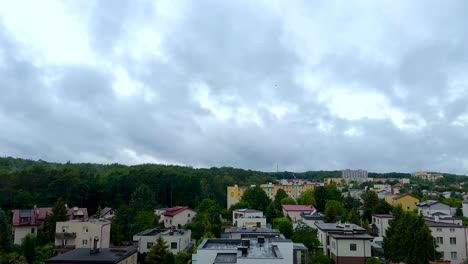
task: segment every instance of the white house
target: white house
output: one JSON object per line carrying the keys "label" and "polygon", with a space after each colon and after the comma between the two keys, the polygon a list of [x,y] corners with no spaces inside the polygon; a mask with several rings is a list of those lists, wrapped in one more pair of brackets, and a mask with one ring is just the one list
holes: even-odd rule
{"label": "white house", "polygon": [[418,214],[421,214],[425,216],[431,215],[435,213],[442,213],[448,215],[452,215],[452,211],[453,211],[449,205],[438,201],[436,200],[426,200],[428,201],[421,202],[417,204],[418,212]]}
{"label": "white house", "polygon": [[77,248],[90,248],[95,242],[99,248],[109,248],[110,240],[110,230],[111,226],[109,221],[102,221],[94,219],[87,220],[73,220],[65,222],[57,222],[55,232],[55,251],[63,252]]}
{"label": "white house", "polygon": [[452,264],[460,264],[467,258],[468,254],[467,250],[468,228],[460,224],[457,224],[433,221],[426,220],[426,223],[432,231],[432,235],[435,239],[439,247],[437,249],[442,255],[442,260],[450,260]]}
{"label": "white house", "polygon": [[[293,243],[290,239],[267,238],[260,236],[247,239],[206,239],[198,246],[197,253],[192,255],[192,264],[223,263],[252,264],[297,264],[308,263],[308,250],[302,243]],[[305,256],[303,260],[301,254]]]}
{"label": "white house", "polygon": [[323,246],[323,253],[333,259],[335,263],[365,263],[367,258],[371,257],[371,245],[373,237],[365,233],[365,229],[354,224],[328,223],[316,223],[318,231],[318,237]]}
{"label": "white house", "polygon": [[263,212],[258,210],[248,209],[236,209],[238,210],[233,210],[233,214],[232,218],[233,226],[242,227],[242,226],[253,227],[266,227],[266,219],[263,215]]}
{"label": "white house", "polygon": [[175,227],[181,227],[190,222],[196,214],[195,210],[190,209],[186,206],[174,206],[176,207],[168,208],[161,213],[161,220],[166,228]]}
{"label": "white house", "polygon": [[176,254],[181,251],[184,252],[188,250],[191,246],[191,230],[181,230],[183,229],[175,230],[171,230],[155,228],[153,229],[148,229],[137,234],[133,236],[133,241],[138,243],[138,253],[145,253],[149,252],[150,248],[154,245],[157,238],[161,236],[167,244],[169,249],[171,253]]}
{"label": "white house", "polygon": [[301,221],[302,217],[301,218],[301,213],[308,214],[313,213],[317,210],[311,205],[282,205],[282,209],[283,213],[285,216],[289,216],[293,222],[294,223],[300,221]]}
{"label": "white house", "polygon": [[391,221],[393,217],[391,214],[373,214],[372,217],[371,229],[373,232],[372,236],[373,235],[379,237],[384,237]]}
{"label": "white house", "polygon": [[302,223],[311,227],[315,229],[317,228],[315,224],[316,223],[323,223],[324,221],[324,215],[315,211],[316,212],[308,213],[302,213],[300,214]]}

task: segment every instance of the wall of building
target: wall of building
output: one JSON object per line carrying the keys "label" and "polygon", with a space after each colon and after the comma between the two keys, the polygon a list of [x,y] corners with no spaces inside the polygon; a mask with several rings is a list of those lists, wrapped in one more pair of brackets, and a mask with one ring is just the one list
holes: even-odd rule
{"label": "wall of building", "polygon": [[[430,227],[433,237],[440,241],[440,238],[443,238],[443,243],[439,243],[438,246],[437,251],[444,253],[444,260],[450,260],[452,264],[459,264],[463,262],[463,260],[467,258],[467,246],[468,241],[467,240],[468,228],[464,227],[455,228],[445,227]],[[457,253],[457,259],[452,259],[451,255],[452,251]],[[456,244],[451,244],[450,238],[456,238]]]}
{"label": "wall of building", "polygon": [[36,235],[37,233],[37,227],[35,226],[17,226],[19,227],[14,227],[14,244],[19,245],[21,244],[23,239],[27,234],[31,234]]}
{"label": "wall of building", "polygon": [[[155,243],[158,237],[161,236],[167,244],[169,249],[171,253],[176,254],[181,251],[185,250],[189,245],[191,241],[191,230],[185,230],[183,235],[176,234],[172,235],[163,234],[165,235],[143,236],[134,236],[134,240],[138,240],[138,251],[141,253],[145,253],[149,252],[150,248],[148,248],[148,243]],[[173,248],[172,243],[176,243],[175,248]]]}
{"label": "wall of building", "polygon": [[462,208],[463,214],[464,217],[468,217],[468,204],[467,202],[463,202]]}
{"label": "wall of building", "polygon": [[137,264],[137,252],[135,252],[135,253],[131,255],[125,259],[121,260],[123,261],[118,262],[118,264]]}
{"label": "wall of building", "polygon": [[[75,233],[77,238],[71,239],[67,239],[67,246],[75,246],[75,248],[91,248],[94,242],[94,238],[97,237],[99,238],[98,245],[101,248],[109,248],[110,244],[110,222],[102,222],[98,221],[94,222],[90,221],[70,221],[66,222],[56,222],[56,233],[63,233],[63,229],[65,226],[66,232],[64,233]],[[64,239],[55,238],[55,246],[61,246]]]}
{"label": "wall of building", "polygon": [[[369,240],[357,239],[336,239],[330,236],[330,251],[334,256],[341,257],[363,257],[368,258],[366,257],[371,257],[371,243]],[[354,251],[351,250],[351,244],[356,245],[356,250]]]}
{"label": "wall of building", "polygon": [[260,225],[259,227],[266,227],[266,218],[262,217],[254,217],[256,218],[250,217],[242,217],[234,220],[235,222],[235,226],[240,227],[244,226],[249,227],[258,227],[258,225]]}
{"label": "wall of building", "polygon": [[181,227],[188,223],[192,221],[193,218],[196,214],[196,212],[190,209],[187,209],[177,214],[173,217],[167,216],[162,216],[161,220],[164,222],[164,226],[167,228],[174,226],[177,227]]}
{"label": "wall of building", "polygon": [[389,226],[389,223],[392,218],[388,218],[372,216],[372,223],[375,223],[377,227],[379,230],[378,236],[380,237],[384,237]]}
{"label": "wall of building", "polygon": [[427,215],[439,212],[442,213],[449,215],[452,215],[452,212],[450,206],[442,203],[437,203],[430,206],[420,207],[418,207],[418,213],[422,213],[423,215]]}

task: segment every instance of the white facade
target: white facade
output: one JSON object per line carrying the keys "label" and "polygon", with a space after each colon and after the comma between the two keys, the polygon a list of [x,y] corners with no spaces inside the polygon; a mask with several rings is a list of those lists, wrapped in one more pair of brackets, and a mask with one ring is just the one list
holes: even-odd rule
{"label": "white facade", "polygon": [[[371,257],[371,240],[364,235],[364,239],[360,239],[354,238],[353,239],[331,234],[330,237],[330,245],[331,243],[330,252],[330,257],[336,261],[337,257],[346,260],[346,259],[355,258],[361,258],[365,259]],[[343,263],[347,263],[344,260]]]}
{"label": "white facade", "polygon": [[110,242],[110,222],[107,221],[91,220],[86,221],[76,220],[64,222],[56,222],[55,239],[55,245],[56,249],[90,248],[91,248],[95,240],[97,240],[97,247],[102,248],[109,248]]}
{"label": "white facade", "polygon": [[432,232],[432,236],[434,237],[437,242],[438,246],[437,251],[443,253],[443,260],[450,260],[452,264],[460,264],[467,258],[468,254],[467,250],[468,228],[461,225],[444,223],[442,222],[426,221]]}
{"label": "white facade", "polygon": [[393,216],[389,214],[382,214],[378,215],[372,215],[372,221],[371,226],[375,226],[378,230],[377,236],[380,237],[384,237],[389,226],[391,219],[392,221]]}
{"label": "white facade", "polygon": [[244,226],[249,227],[266,227],[266,219],[263,215],[263,212],[261,211],[249,209],[239,209],[233,211],[232,221],[234,226],[240,227]]}
{"label": "white facade", "polygon": [[190,209],[187,208],[173,215],[171,215],[165,214],[168,212],[163,212],[161,216],[161,220],[166,228],[176,227],[181,227],[192,221],[193,217],[197,214],[194,210]]}
{"label": "white facade", "polygon": [[191,230],[163,230],[155,228],[156,229],[149,229],[139,233],[133,236],[133,241],[138,242],[138,249],[139,253],[147,253],[154,244],[158,237],[161,236],[167,244],[168,248],[171,253],[176,254],[179,252],[184,251],[191,245]]}
{"label": "white facade", "polygon": [[452,215],[452,211],[453,211],[450,206],[441,202],[433,200],[428,200],[417,204],[418,210],[418,214],[421,214],[425,216],[431,215],[435,213],[440,213],[448,215]]}
{"label": "white facade", "polygon": [[15,227],[14,228],[14,244],[19,245],[21,245],[23,238],[27,236],[25,235],[31,234],[36,235],[37,233],[38,227],[36,226],[17,226]]}
{"label": "white facade", "polygon": [[468,200],[464,200],[466,201],[463,201],[462,208],[463,215],[464,217],[468,217]]}

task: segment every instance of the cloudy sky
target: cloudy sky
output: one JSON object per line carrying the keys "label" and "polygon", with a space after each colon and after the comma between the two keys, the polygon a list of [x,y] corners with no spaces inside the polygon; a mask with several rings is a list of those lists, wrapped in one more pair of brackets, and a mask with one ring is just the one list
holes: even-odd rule
{"label": "cloudy sky", "polygon": [[198,167],[227,166],[273,171],[278,169],[296,171],[359,168],[380,172],[426,170],[468,174],[468,1],[451,1],[239,1],[171,0],[145,1],[17,0],[0,2],[0,155],[56,161],[138,164],[143,163],[172,163]]}

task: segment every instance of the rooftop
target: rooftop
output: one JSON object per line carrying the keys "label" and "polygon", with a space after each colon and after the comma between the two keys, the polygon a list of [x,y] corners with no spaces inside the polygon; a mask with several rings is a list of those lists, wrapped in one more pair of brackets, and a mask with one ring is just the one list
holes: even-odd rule
{"label": "rooftop", "polygon": [[311,205],[282,205],[283,210],[288,211],[315,211],[316,209]]}
{"label": "rooftop", "polygon": [[[275,241],[265,238],[263,242],[259,244],[258,239],[206,239],[202,242],[198,248],[198,250],[232,250],[232,254],[236,251],[236,258],[282,258],[282,256],[274,242],[281,242],[279,241]],[[219,260],[232,261],[232,255],[227,256],[221,256]],[[242,248],[247,251],[245,255],[242,254]],[[216,263],[237,263],[235,262],[215,262]],[[283,242],[292,243],[289,239]],[[246,244],[242,241],[248,241],[248,244]],[[228,253],[227,251],[222,253]]]}
{"label": "rooftop", "polygon": [[227,228],[225,231],[225,233],[256,233],[260,234],[260,235],[265,233],[280,234],[279,230],[275,229],[266,228],[260,227],[233,227],[231,228]]}
{"label": "rooftop", "polygon": [[391,214],[373,214],[372,216],[380,218],[393,218],[393,215]]}
{"label": "rooftop", "polygon": [[72,263],[118,263],[123,260],[135,253],[136,253],[137,249],[132,247],[126,248],[101,248],[98,253],[90,254],[90,249],[86,248],[78,248],[48,259],[45,263],[65,263],[63,262]]}
{"label": "rooftop", "polygon": [[369,239],[373,239],[373,237],[369,235],[364,233],[365,234],[330,234],[330,236],[336,239],[362,239],[366,240]]}
{"label": "rooftop", "polygon": [[428,201],[421,202],[416,205],[419,207],[429,207],[435,204],[440,203],[448,206],[450,206],[446,204],[436,200],[426,200]]}
{"label": "rooftop", "polygon": [[133,236],[156,236],[160,235],[165,236],[181,236],[183,235],[188,231],[184,229],[176,229],[174,230],[170,229],[155,228],[151,229],[148,229],[141,232]]}
{"label": "rooftop", "polygon": [[315,224],[320,230],[329,231],[338,231],[349,232],[358,231],[363,232],[366,230],[365,229],[359,226],[354,224],[350,224],[346,223],[347,224],[341,223],[315,223]]}
{"label": "rooftop", "polygon": [[172,217],[176,215],[185,210],[190,209],[186,206],[174,206],[176,207],[168,208],[162,213],[162,215]]}
{"label": "rooftop", "polygon": [[458,228],[465,228],[463,227],[465,226],[452,223],[442,222],[428,220],[426,219],[425,221],[428,226],[431,227],[441,227]]}
{"label": "rooftop", "polygon": [[258,212],[256,213],[261,213],[262,211],[257,210],[253,209],[249,209],[246,208],[242,209],[237,209],[232,211],[237,212],[251,213]]}

